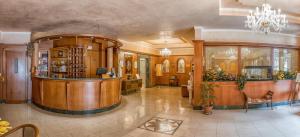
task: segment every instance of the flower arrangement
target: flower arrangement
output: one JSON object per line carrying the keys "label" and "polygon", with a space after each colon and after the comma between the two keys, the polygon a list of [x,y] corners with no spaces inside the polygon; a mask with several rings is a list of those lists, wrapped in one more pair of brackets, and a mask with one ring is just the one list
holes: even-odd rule
{"label": "flower arrangement", "polygon": [[9,131],[10,128],[11,130],[10,123],[6,121],[4,121],[0,119],[0,137],[3,133],[4,134]]}
{"label": "flower arrangement", "polygon": [[281,70],[277,72],[273,78],[275,79],[273,80],[292,80],[296,78],[297,72],[294,72],[284,71]]}
{"label": "flower arrangement", "polygon": [[203,80],[206,81],[217,81],[218,77],[218,73],[217,75],[218,72],[214,69],[210,69],[206,71],[205,71],[203,76]]}
{"label": "flower arrangement", "polygon": [[224,71],[222,70],[210,69],[206,71],[205,71],[203,76],[203,80],[206,81],[234,81],[236,79],[235,75],[227,73]]}

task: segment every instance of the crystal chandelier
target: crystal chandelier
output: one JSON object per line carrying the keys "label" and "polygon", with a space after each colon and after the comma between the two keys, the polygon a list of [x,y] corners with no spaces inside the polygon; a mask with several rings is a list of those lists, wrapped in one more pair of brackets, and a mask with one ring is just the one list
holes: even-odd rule
{"label": "crystal chandelier", "polygon": [[171,51],[169,49],[165,48],[161,50],[160,53],[163,57],[167,57],[171,55]]}
{"label": "crystal chandelier", "polygon": [[256,7],[256,11],[254,13],[251,9],[249,12],[250,15],[247,16],[247,20],[245,22],[245,27],[250,29],[254,31],[258,31],[263,32],[266,34],[267,34],[272,31],[275,32],[280,32],[282,29],[287,27],[288,21],[285,14],[281,14],[281,10],[279,8],[277,11],[271,9],[271,5],[266,3],[262,5],[261,9],[258,8],[260,7]]}

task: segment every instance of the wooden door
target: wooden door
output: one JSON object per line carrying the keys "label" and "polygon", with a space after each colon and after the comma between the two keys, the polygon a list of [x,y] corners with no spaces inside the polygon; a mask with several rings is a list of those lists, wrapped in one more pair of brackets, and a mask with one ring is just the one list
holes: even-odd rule
{"label": "wooden door", "polygon": [[4,90],[3,89],[3,48],[0,48],[0,103],[2,103],[5,99],[5,95],[6,95]]}
{"label": "wooden door", "polygon": [[26,52],[24,51],[20,51],[8,50],[6,51],[5,52],[5,65],[6,79],[5,83],[6,87],[6,102],[9,103],[20,103],[26,101],[27,96],[26,83]]}
{"label": "wooden door", "polygon": [[94,51],[87,51],[87,53],[85,58],[86,70],[85,68],[86,73],[86,77],[91,78],[97,78],[98,76],[96,74],[97,68],[99,68],[100,67],[99,62],[99,53]]}

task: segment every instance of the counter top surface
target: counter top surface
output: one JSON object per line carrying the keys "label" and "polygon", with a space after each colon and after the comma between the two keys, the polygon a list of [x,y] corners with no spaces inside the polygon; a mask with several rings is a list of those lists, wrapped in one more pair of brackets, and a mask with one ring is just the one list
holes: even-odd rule
{"label": "counter top surface", "polygon": [[49,77],[35,76],[35,78],[45,79],[54,80],[104,80],[115,79],[119,77],[113,78],[53,78]]}

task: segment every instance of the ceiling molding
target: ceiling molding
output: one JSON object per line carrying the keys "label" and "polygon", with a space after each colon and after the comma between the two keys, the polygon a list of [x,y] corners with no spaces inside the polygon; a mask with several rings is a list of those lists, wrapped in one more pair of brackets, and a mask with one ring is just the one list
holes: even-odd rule
{"label": "ceiling molding", "polygon": [[[245,16],[249,15],[249,10],[251,10],[255,9],[256,6],[251,5],[247,5],[242,2],[238,0],[220,0],[219,15],[222,16],[242,16],[247,17]],[[290,23],[300,24],[300,13],[292,13],[287,11],[287,9],[286,9],[282,12],[287,15],[287,19],[288,19]]]}

